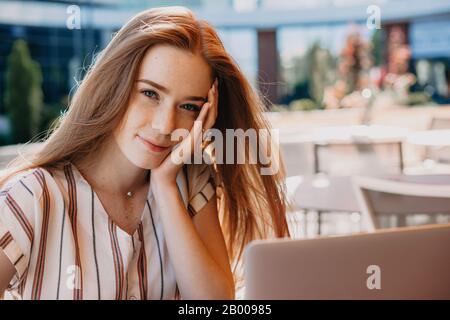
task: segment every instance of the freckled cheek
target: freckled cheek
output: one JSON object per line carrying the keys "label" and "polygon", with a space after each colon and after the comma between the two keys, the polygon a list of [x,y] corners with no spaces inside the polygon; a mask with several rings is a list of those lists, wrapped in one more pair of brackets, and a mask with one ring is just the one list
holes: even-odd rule
{"label": "freckled cheek", "polygon": [[128,115],[128,123],[127,127],[132,130],[134,129],[134,131],[139,130],[147,126],[151,125],[152,122],[155,115],[155,111],[151,108],[145,108],[145,106],[141,105],[135,105],[130,111]]}

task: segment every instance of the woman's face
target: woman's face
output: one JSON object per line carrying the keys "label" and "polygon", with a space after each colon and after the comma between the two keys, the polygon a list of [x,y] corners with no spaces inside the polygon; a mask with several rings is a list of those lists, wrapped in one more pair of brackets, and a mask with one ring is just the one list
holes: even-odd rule
{"label": "woman's face", "polygon": [[124,118],[114,133],[114,138],[124,155],[135,165],[141,168],[150,169],[158,167],[162,161],[179,141],[171,141],[171,133],[176,129],[180,128],[190,130],[207,98],[208,92],[213,82],[211,69],[204,59],[199,55],[195,55],[186,50],[167,45],[158,45],[149,49],[143,59],[135,82],[133,86],[129,104]]}

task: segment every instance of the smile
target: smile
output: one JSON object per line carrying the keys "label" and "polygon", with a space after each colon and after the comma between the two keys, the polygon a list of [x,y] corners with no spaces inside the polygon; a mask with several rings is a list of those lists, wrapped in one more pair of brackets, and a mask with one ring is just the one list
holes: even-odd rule
{"label": "smile", "polygon": [[137,136],[138,140],[150,151],[155,152],[162,152],[169,149],[171,147],[169,146],[166,147],[158,145],[152,143],[148,140],[145,139],[138,135]]}

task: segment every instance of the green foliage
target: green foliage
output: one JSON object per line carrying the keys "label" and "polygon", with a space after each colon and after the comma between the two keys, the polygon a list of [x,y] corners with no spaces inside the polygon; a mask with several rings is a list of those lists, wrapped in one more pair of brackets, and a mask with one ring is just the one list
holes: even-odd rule
{"label": "green foliage", "polygon": [[4,146],[9,145],[11,144],[11,140],[10,136],[3,133],[1,133],[0,136],[0,146]]}
{"label": "green foliage", "polygon": [[42,81],[42,73],[39,64],[32,60],[26,42],[22,40],[17,40],[14,44],[11,52],[7,60],[7,67],[5,77],[6,86],[5,97],[5,106],[11,125],[11,143],[22,143],[28,141],[39,132],[40,126],[40,121],[43,104]]}
{"label": "green foliage", "polygon": [[290,94],[282,98],[280,102],[287,104],[294,100],[303,99],[310,99],[314,101],[317,106],[321,106],[323,99],[323,94],[326,86],[333,81],[333,77],[335,66],[335,59],[331,54],[329,50],[322,48],[320,44],[316,42],[311,46],[303,56],[292,58],[292,60],[284,70],[284,74],[287,82],[294,84]]}
{"label": "green foliage", "polygon": [[299,99],[292,101],[289,105],[289,109],[292,111],[307,111],[319,109],[319,107],[316,102],[310,99]]}
{"label": "green foliage", "polygon": [[289,111],[289,110],[288,106],[280,104],[272,104],[270,110],[272,112],[280,112]]}
{"label": "green foliage", "polygon": [[41,116],[40,130],[38,131],[43,132],[44,132],[51,128],[51,127],[61,114],[61,112],[64,108],[64,106],[60,104],[53,104],[51,105],[47,105],[43,108]]}
{"label": "green foliage", "polygon": [[[332,58],[330,53],[327,49],[321,48],[319,44],[316,43],[308,50],[307,57],[309,68],[308,72],[309,88],[309,95],[314,101],[316,105],[322,105],[324,91],[330,80],[330,71],[332,63]],[[309,102],[305,107],[311,105]]]}
{"label": "green foliage", "polygon": [[289,105],[283,104],[273,104],[270,109],[271,112],[278,112],[299,111],[306,111],[322,109],[320,105],[316,104],[314,100],[306,98],[302,99],[300,99],[294,100],[289,103]]}
{"label": "green foliage", "polygon": [[432,101],[430,96],[424,92],[412,92],[408,94],[407,105],[410,106],[422,106],[426,104],[434,104]]}
{"label": "green foliage", "polygon": [[374,62],[374,66],[380,66],[384,63],[383,54],[383,41],[385,36],[384,33],[383,29],[376,29],[372,36],[372,51]]}

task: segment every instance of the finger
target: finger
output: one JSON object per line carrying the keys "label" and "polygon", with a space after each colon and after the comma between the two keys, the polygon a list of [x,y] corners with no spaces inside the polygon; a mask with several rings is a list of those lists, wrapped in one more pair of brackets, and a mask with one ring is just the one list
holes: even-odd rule
{"label": "finger", "polygon": [[212,86],[208,92],[208,103],[209,101],[211,105],[210,108],[211,110],[209,111],[208,116],[205,123],[204,128],[205,130],[210,128],[211,122],[211,116],[214,116],[214,111],[216,103],[216,82],[215,80]]}
{"label": "finger", "polygon": [[181,149],[187,152],[183,154],[183,162],[186,162],[191,156],[195,150],[195,145],[201,145],[203,129],[206,117],[210,108],[210,103],[208,102],[203,105],[203,106],[198,117],[197,118],[187,137],[182,141],[180,147],[184,149]]}
{"label": "finger", "polygon": [[204,128],[206,130],[212,127],[214,124],[216,120],[218,112],[218,97],[217,78],[216,78],[211,91],[211,98],[209,98],[211,101],[211,106]]}
{"label": "finger", "polygon": [[204,130],[208,130],[208,129],[212,128],[215,122],[217,114],[217,109],[215,106],[211,106],[203,127]]}
{"label": "finger", "polygon": [[197,121],[201,121],[202,123],[202,127],[204,126],[205,120],[207,117],[209,110],[211,106],[211,104],[210,102],[206,102],[201,109],[201,110],[196,120]]}
{"label": "finger", "polygon": [[[202,107],[196,121],[190,131],[189,134],[182,138],[182,139],[172,150],[172,152],[177,152],[176,155],[178,156],[180,151],[182,151],[182,155],[180,161],[176,163],[186,163],[190,159],[191,155],[194,150],[194,147],[197,141],[201,141],[202,130],[211,104],[207,101]],[[197,121],[201,121],[200,125]]]}
{"label": "finger", "polygon": [[216,119],[218,112],[219,96],[218,81],[216,77],[215,88],[214,97],[215,103],[213,108],[214,112],[214,116],[213,118],[215,121],[215,117]]}
{"label": "finger", "polygon": [[215,96],[214,93],[215,88],[214,83],[209,90],[208,93],[207,101],[213,105]]}

